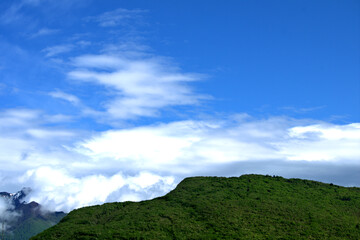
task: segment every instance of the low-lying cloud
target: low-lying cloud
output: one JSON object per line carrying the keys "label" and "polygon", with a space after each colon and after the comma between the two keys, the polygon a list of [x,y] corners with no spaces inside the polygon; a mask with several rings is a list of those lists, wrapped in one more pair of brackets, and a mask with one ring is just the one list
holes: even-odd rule
{"label": "low-lying cloud", "polygon": [[[49,209],[68,211],[79,207],[107,202],[132,200],[137,201],[162,195],[168,192],[185,177],[198,175],[237,176],[247,173],[255,173],[305,178],[335,183],[335,184],[360,186],[360,127],[359,123],[340,125],[317,121],[274,117],[266,119],[256,119],[246,115],[231,116],[221,119],[210,119],[178,121],[88,133],[50,128],[44,122],[41,112],[22,109],[5,110],[0,116],[6,121],[0,121],[0,128],[5,129],[0,136],[0,164],[3,169],[1,187],[12,186],[14,192],[29,185],[33,190],[28,200],[39,202]],[[18,121],[9,121],[15,117]]]}
{"label": "low-lying cloud", "polygon": [[76,208],[108,202],[121,201],[138,201],[155,197],[171,190],[174,186],[174,178],[170,176],[161,176],[146,172],[140,172],[134,176],[127,176],[121,173],[117,173],[111,176],[106,176],[99,174],[89,175],[81,177],[72,176],[64,169],[56,169],[48,167],[41,167],[35,170],[29,170],[21,179],[22,182],[32,185],[36,189],[31,196],[31,201],[40,202],[45,209],[56,210],[69,211]]}
{"label": "low-lying cloud", "polygon": [[0,197],[0,224],[4,224],[4,226],[5,230],[13,224],[21,215],[19,212],[15,211],[14,210],[15,207],[9,199],[5,197]]}
{"label": "low-lying cloud", "polygon": [[[112,130],[104,132],[78,144],[77,151],[88,156],[95,161],[103,159],[111,159],[113,164],[126,162],[126,166],[139,169],[145,168],[154,170],[169,171],[176,173],[183,171],[192,171],[197,165],[204,166],[208,164],[244,161],[273,160],[278,159],[290,161],[300,160],[321,162],[325,161],[355,163],[359,160],[360,148],[355,147],[360,145],[360,124],[337,125],[325,123],[303,123],[288,119],[276,118],[271,118],[264,120],[254,120],[239,122],[232,122],[224,120],[210,121],[183,121],[123,130]],[[190,163],[194,167],[188,168]]]}

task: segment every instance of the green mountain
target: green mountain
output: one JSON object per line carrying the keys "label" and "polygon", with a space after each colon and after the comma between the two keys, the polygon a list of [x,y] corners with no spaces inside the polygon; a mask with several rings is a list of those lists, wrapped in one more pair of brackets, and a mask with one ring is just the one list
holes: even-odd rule
{"label": "green mountain", "polygon": [[72,211],[57,224],[31,239],[35,240],[68,239],[360,239],[360,188],[348,188],[306,180],[256,175],[244,175],[240,177],[227,178],[217,177],[194,177],[183,180],[173,191],[162,197],[147,201],[137,202],[109,203],[99,206],[86,207]]}
{"label": "green mountain", "polygon": [[7,209],[3,212],[4,216],[0,215],[1,232],[0,239],[13,240],[26,240],[52,226],[59,222],[66,214],[63,212],[46,212],[41,210],[41,206],[37,203],[33,201],[33,202],[28,203],[24,201],[25,197],[32,190],[25,188],[15,194],[4,192],[0,192],[0,197],[5,204],[6,202]]}
{"label": "green mountain", "polygon": [[11,227],[9,232],[4,233],[4,238],[7,240],[27,240],[48,228],[54,225],[59,222],[59,220],[65,216],[65,213],[59,212],[55,213],[51,213],[45,214],[41,216],[33,216],[26,219],[18,222],[15,226]]}

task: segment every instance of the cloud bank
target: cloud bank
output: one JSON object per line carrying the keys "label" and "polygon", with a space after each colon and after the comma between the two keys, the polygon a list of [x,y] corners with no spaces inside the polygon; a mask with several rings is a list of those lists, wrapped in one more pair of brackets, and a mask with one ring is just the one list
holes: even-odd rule
{"label": "cloud bank", "polygon": [[201,175],[236,176],[246,173],[257,173],[307,178],[335,183],[360,186],[359,176],[360,164],[360,123],[343,125],[331,124],[324,122],[276,117],[265,119],[256,119],[245,114],[225,117],[219,119],[187,120],[118,129],[112,129],[85,134],[77,132],[49,129],[41,121],[41,112],[22,109],[4,111],[0,126],[9,130],[0,137],[0,163],[4,171],[2,184],[11,183],[17,186],[31,186],[33,191],[28,200],[40,202],[49,209],[68,211],[79,207],[107,202],[132,200],[137,201],[162,195],[173,189],[183,177]]}
{"label": "cloud bank", "polygon": [[174,178],[170,176],[161,176],[146,172],[141,172],[134,176],[128,176],[118,173],[108,177],[100,174],[77,177],[71,176],[65,169],[56,169],[49,167],[41,167],[35,170],[29,170],[20,180],[30,184],[37,189],[31,197],[32,201],[40,202],[42,206],[48,209],[55,210],[69,211],[75,208],[97,204],[101,204],[105,202],[124,201],[138,201],[152,198],[169,191],[174,187]]}
{"label": "cloud bank", "polygon": [[337,125],[325,123],[318,123],[314,124],[282,118],[271,118],[266,120],[232,121],[227,120],[201,121],[182,121],[123,130],[111,130],[102,133],[78,144],[76,151],[89,157],[96,162],[104,159],[112,165],[121,164],[136,169],[148,169],[166,171],[176,174],[183,171],[190,172],[199,167],[220,163],[230,163],[242,161],[275,160],[279,159],[289,161],[307,161],[357,163],[360,155],[360,128],[360,124]]}

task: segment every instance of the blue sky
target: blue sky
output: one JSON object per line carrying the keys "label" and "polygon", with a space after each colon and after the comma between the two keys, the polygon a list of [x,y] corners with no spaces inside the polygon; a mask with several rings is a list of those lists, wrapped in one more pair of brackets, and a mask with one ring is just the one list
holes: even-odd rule
{"label": "blue sky", "polygon": [[[256,173],[306,178],[346,185],[360,185],[360,1],[267,1],[263,0],[249,1],[97,1],[7,0],[0,3],[0,177],[2,190],[15,191],[25,185],[34,189],[31,198],[51,208],[70,210],[77,207],[111,201],[140,200],[164,194],[184,177],[196,175],[236,176],[246,173]],[[89,189],[100,191],[103,197],[94,196]]]}

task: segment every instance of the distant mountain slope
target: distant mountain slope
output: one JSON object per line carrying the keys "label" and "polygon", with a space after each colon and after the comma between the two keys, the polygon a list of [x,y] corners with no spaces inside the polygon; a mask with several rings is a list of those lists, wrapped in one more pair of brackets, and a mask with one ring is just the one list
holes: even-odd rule
{"label": "distant mountain slope", "polygon": [[56,225],[36,236],[32,240],[49,239],[360,239],[360,188],[347,188],[313,181],[256,175],[245,175],[237,178],[205,177],[195,177],[185,179],[171,192],[165,196],[148,201],[138,202],[110,203],[99,206],[85,207],[71,212]]}
{"label": "distant mountain slope", "polygon": [[66,214],[62,212],[47,212],[41,211],[39,203],[34,202],[26,203],[24,200],[26,196],[31,190],[27,188],[25,188],[15,194],[11,194],[6,192],[0,192],[0,198],[6,202],[7,209],[2,213],[5,216],[0,216],[0,224],[5,223],[7,227],[6,231],[4,232],[4,236],[6,240],[26,240],[52,226],[59,222]]}

